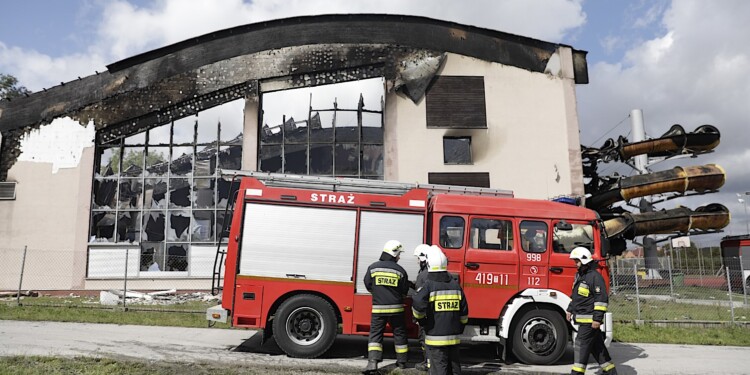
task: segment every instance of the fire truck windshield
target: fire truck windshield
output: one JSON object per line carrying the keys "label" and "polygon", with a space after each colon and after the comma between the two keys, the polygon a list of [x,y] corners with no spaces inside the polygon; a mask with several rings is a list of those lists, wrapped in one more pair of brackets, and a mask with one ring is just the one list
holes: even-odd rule
{"label": "fire truck windshield", "polygon": [[572,249],[578,246],[586,247],[594,253],[593,226],[588,224],[578,224],[572,223],[572,230],[560,230],[557,228],[554,229],[553,238],[553,247],[555,252],[560,253],[570,253]]}

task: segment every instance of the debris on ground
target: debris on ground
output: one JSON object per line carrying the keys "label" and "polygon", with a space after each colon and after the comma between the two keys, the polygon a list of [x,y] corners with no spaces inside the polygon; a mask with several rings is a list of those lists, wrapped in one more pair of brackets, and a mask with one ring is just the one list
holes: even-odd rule
{"label": "debris on ground", "polygon": [[216,296],[206,292],[199,292],[178,294],[174,288],[169,290],[157,291],[147,293],[132,291],[128,291],[125,293],[121,290],[100,291],[100,304],[105,305],[114,305],[121,304],[123,295],[125,294],[127,304],[150,305],[171,305],[197,301],[203,302],[220,301],[221,295]]}

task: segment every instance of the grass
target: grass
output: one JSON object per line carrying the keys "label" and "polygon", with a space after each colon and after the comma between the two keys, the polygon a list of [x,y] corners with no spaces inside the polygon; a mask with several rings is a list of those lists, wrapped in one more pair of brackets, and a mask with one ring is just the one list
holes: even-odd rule
{"label": "grass", "polygon": [[32,375],[64,374],[105,375],[129,375],[134,374],[171,375],[193,374],[202,375],[225,375],[244,374],[257,375],[266,374],[270,375],[285,374],[325,374],[329,375],[346,374],[351,374],[353,370],[335,366],[303,366],[287,367],[279,365],[268,366],[260,364],[245,365],[241,364],[199,363],[163,362],[147,362],[81,357],[70,358],[60,357],[15,356],[11,357],[0,357],[0,375],[13,375],[17,374]]}
{"label": "grass", "polygon": [[[204,328],[208,326],[205,317],[205,308],[214,304],[207,304],[200,313],[175,312],[171,311],[146,311],[134,310],[122,311],[122,307],[106,308],[87,308],[74,305],[45,306],[39,305],[26,305],[18,306],[0,303],[0,319],[9,320],[50,321],[96,323],[126,324],[133,325],[191,327]],[[226,328],[228,324],[219,324],[215,327]]]}
{"label": "grass", "polygon": [[674,344],[705,345],[734,346],[750,346],[750,329],[738,327],[704,328],[658,327],[647,324],[643,325],[627,324],[616,324],[614,327],[614,340],[620,342]]}
{"label": "grass", "polygon": [[[15,301],[0,302],[0,319],[11,320],[52,321],[188,327],[206,328],[205,310],[216,302],[193,301],[175,305],[156,306],[170,311],[144,311],[139,309],[150,309],[155,306],[143,305],[130,305],[129,311],[122,311],[122,306],[104,307],[92,301],[98,302],[98,298],[74,297],[40,297],[23,299],[23,306],[15,306]],[[626,298],[627,294],[619,294],[611,297],[609,307],[618,323],[614,325],[614,340],[622,342],[750,346],[750,329],[741,327],[711,327],[705,328],[659,327],[647,324],[639,326],[629,323],[637,319],[637,304],[634,298]],[[730,321],[731,313],[729,306],[711,305],[696,305],[657,300],[641,299],[641,320],[715,321]],[[735,308],[735,319],[739,322],[750,321],[750,308]],[[702,293],[695,287],[686,287],[681,292]],[[217,328],[227,328],[228,324],[216,324]]]}

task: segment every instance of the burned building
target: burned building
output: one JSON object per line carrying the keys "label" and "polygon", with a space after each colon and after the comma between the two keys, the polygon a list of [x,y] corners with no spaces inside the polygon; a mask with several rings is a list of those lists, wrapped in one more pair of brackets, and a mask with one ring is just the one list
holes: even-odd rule
{"label": "burned building", "polygon": [[[133,288],[195,287],[211,276],[215,249],[222,241],[225,209],[232,192],[228,181],[220,177],[219,169],[242,169],[286,173],[490,187],[513,190],[518,197],[541,198],[583,193],[583,184],[575,85],[588,83],[586,52],[567,46],[465,25],[419,17],[387,15],[328,15],[284,19],[241,26],[200,36],[112,63],[106,70],[11,101],[0,101],[0,182],[0,249],[54,249],[57,259],[30,272],[44,272],[63,264],[68,271],[52,285],[26,285],[38,289],[98,289],[123,276],[126,257]],[[48,133],[56,138],[36,156],[30,141]],[[0,277],[0,288],[13,288],[17,281]],[[16,259],[0,260],[12,267]]]}

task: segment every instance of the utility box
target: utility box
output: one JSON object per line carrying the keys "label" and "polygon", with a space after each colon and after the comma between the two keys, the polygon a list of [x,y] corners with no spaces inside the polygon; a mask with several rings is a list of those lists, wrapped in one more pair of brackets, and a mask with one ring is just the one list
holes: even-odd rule
{"label": "utility box", "polygon": [[725,269],[728,267],[732,288],[732,290],[739,293],[743,293],[743,287],[749,286],[750,272],[750,235],[742,235],[738,236],[728,236],[723,238],[721,242],[721,250],[722,264]]}

